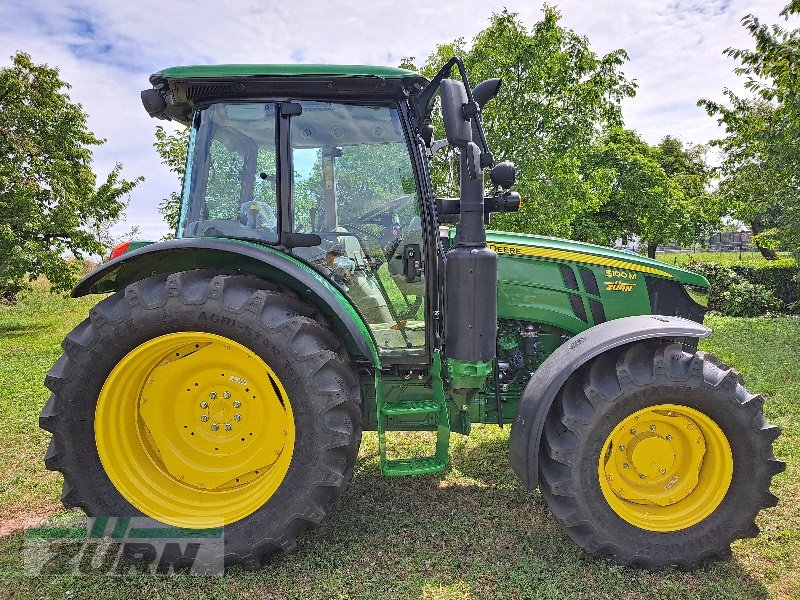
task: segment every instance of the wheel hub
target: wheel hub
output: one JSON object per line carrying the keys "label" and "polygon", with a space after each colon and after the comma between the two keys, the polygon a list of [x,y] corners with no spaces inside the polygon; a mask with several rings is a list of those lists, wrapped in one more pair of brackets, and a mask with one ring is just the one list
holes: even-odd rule
{"label": "wheel hub", "polygon": [[[241,367],[232,367],[243,360],[238,349],[228,344],[207,344],[201,347],[176,352],[175,357],[162,363],[153,370],[143,388],[140,413],[166,470],[177,479],[201,489],[216,489],[244,484],[274,462],[283,450],[286,434],[257,411],[246,419],[246,396],[254,403],[260,402],[255,373],[248,373]],[[150,403],[147,398],[157,398]]]}
{"label": "wheel hub", "polygon": [[651,410],[643,414],[636,414],[624,420],[611,434],[608,448],[609,456],[604,468],[605,476],[613,492],[621,499],[641,504],[667,506],[678,502],[690,494],[697,485],[705,451],[705,439],[694,421],[686,415],[673,411],[661,411]]}
{"label": "wheel hub", "polygon": [[708,416],[693,408],[672,404],[660,404],[636,412],[623,419],[610,433],[601,452],[598,470],[601,489],[611,508],[623,519],[641,528],[657,531],[672,531],[693,525],[707,516],[719,505],[728,489],[733,474],[733,459],[727,439],[717,424]]}

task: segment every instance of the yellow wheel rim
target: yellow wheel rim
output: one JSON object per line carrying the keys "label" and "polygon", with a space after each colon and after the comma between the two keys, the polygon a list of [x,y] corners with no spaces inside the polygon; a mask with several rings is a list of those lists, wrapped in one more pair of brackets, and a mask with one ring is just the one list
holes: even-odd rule
{"label": "yellow wheel rim", "polygon": [[223,336],[198,332],[177,332],[149,340],[131,351],[113,368],[99,395],[95,413],[94,430],[99,457],[109,478],[125,499],[148,516],[174,526],[199,528],[236,522],[257,510],[275,493],[287,473],[294,450],[295,430],[291,404],[282,384],[271,368],[248,348]]}
{"label": "yellow wheel rim", "polygon": [[665,532],[681,530],[698,523],[712,513],[721,503],[729,487],[733,473],[733,458],[728,440],[716,422],[698,410],[675,404],[659,404],[636,412],[625,418],[609,435],[601,451],[598,470],[600,486],[605,499],[616,514],[629,523],[645,530]]}

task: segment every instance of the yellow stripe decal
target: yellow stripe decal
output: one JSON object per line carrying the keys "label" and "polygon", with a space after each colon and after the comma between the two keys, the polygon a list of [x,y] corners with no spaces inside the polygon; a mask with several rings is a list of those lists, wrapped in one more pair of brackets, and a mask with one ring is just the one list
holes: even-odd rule
{"label": "yellow stripe decal", "polygon": [[499,254],[518,255],[569,261],[573,262],[611,267],[657,275],[672,278],[669,272],[656,268],[621,260],[571,251],[542,248],[511,244],[505,244],[487,243],[487,246]]}

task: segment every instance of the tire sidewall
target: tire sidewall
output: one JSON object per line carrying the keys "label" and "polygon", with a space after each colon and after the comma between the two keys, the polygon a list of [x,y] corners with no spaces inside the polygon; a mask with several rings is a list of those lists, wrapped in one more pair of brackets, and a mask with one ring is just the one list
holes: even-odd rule
{"label": "tire sidewall", "polygon": [[[722,389],[691,380],[683,383],[661,380],[642,387],[624,388],[618,397],[604,401],[596,407],[595,416],[582,432],[576,450],[578,456],[587,457],[576,470],[579,502],[603,531],[601,536],[611,536],[630,548],[639,546],[641,554],[646,555],[654,552],[667,556],[686,556],[686,545],[699,545],[704,540],[730,539],[734,532],[752,521],[752,515],[741,507],[751,505],[752,481],[749,474],[753,473],[761,457],[753,456],[747,449],[754,447],[753,442],[742,437],[755,434],[748,429],[748,433],[743,433],[742,420],[749,421],[756,417],[745,407],[739,403],[728,388]],[[733,476],[727,491],[719,506],[707,517],[695,525],[671,532],[662,532],[645,530],[629,523],[616,514],[606,500],[599,483],[598,463],[606,441],[614,429],[630,414],[660,404],[675,404],[695,409],[712,419],[724,433],[731,450],[733,461]]]}
{"label": "tire sidewall", "polygon": [[[268,364],[280,380],[291,404],[295,429],[295,441],[291,463],[280,486],[264,505],[246,517],[225,526],[226,546],[230,540],[255,531],[260,545],[271,543],[279,548],[287,546],[287,526],[299,514],[311,522],[319,521],[324,515],[318,508],[328,503],[318,493],[320,483],[330,479],[327,492],[337,484],[326,468],[326,461],[346,461],[351,472],[360,438],[360,413],[351,411],[352,430],[349,435],[328,430],[325,409],[347,402],[358,405],[357,384],[348,365],[342,360],[333,359],[346,387],[340,391],[320,390],[314,382],[314,363],[291,351],[293,327],[271,329],[261,321],[258,312],[249,308],[237,309],[227,306],[222,295],[208,295],[190,302],[179,294],[168,293],[159,303],[125,302],[131,309],[117,321],[109,320],[102,310],[93,309],[91,315],[97,336],[88,351],[70,356],[77,362],[79,376],[66,383],[61,395],[70,405],[69,429],[71,439],[83,440],[83,444],[71,446],[76,463],[81,465],[80,470],[72,473],[80,486],[90,488],[99,506],[110,516],[145,516],[119,493],[107,475],[97,451],[94,428],[95,407],[104,383],[115,366],[130,352],[140,345],[157,337],[177,332],[202,332],[223,336],[245,346]],[[151,281],[150,285],[164,285],[163,281]],[[338,450],[331,459],[330,448]],[[300,306],[298,317],[304,312]]]}

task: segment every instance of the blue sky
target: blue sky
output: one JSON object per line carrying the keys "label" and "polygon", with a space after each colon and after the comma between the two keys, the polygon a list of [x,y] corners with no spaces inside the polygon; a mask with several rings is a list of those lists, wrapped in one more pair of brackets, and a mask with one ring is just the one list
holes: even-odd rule
{"label": "blue sky", "polygon": [[[19,49],[30,53],[35,62],[57,66],[72,88],[69,95],[86,108],[91,130],[108,142],[95,151],[95,171],[102,177],[119,161],[128,177],[144,175],[147,180],[131,194],[126,222],[114,228],[119,234],[138,224],[144,238],[156,239],[167,231],[155,208],[179,183],[160,162],[153,147],[155,122],[141,108],[139,92],[149,86],[148,74],[168,66],[183,64],[247,62],[268,63],[312,62],[397,65],[402,57],[415,56],[420,63],[436,46],[462,36],[468,40],[487,25],[490,14],[508,7],[529,26],[539,20],[541,4],[520,0],[441,0],[434,2],[374,0],[367,9],[361,0],[276,2],[269,0],[192,0],[93,1],[89,0],[0,0],[0,66]],[[788,0],[609,0],[603,1],[551,0],[563,14],[563,23],[589,39],[592,49],[600,54],[623,47],[631,57],[623,72],[639,84],[637,96],[623,103],[626,126],[637,130],[650,144],[669,133],[691,143],[702,143],[721,134],[716,125],[695,103],[701,97],[721,99],[723,88],[741,89],[741,79],[732,74],[735,62],[721,54],[726,47],[749,47],[750,39],[739,20],[751,12],[770,24],[780,21],[778,14]]]}

